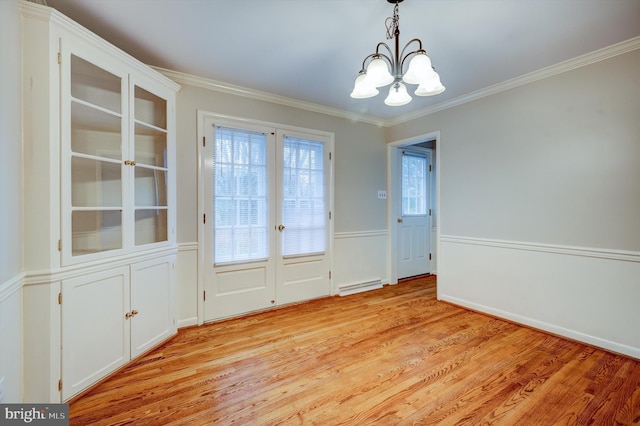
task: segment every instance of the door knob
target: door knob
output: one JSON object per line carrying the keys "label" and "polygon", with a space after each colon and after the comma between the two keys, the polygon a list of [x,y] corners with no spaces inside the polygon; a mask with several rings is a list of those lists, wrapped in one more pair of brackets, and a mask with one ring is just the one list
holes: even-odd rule
{"label": "door knob", "polygon": [[281,224],[282,225],[279,225],[277,229],[280,231],[283,231],[285,228],[285,226]]}
{"label": "door knob", "polygon": [[397,221],[398,223],[402,223],[403,221],[403,219],[402,218],[398,218]]}

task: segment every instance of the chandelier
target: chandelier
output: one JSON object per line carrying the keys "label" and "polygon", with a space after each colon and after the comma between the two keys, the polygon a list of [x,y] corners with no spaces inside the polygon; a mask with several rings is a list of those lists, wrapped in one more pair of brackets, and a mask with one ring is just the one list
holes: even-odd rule
{"label": "chandelier", "polygon": [[[390,106],[399,106],[407,104],[412,100],[404,83],[419,85],[414,93],[418,96],[430,96],[442,93],[445,89],[428,56],[422,46],[422,41],[416,38],[409,41],[400,52],[400,37],[398,6],[403,0],[387,0],[390,4],[395,4],[393,17],[388,17],[385,21],[387,32],[386,36],[388,40],[395,39],[395,55],[387,44],[383,42],[378,43],[375,53],[366,56],[355,82],[354,88],[350,96],[357,99],[361,99],[376,96],[379,92],[377,88],[392,84],[387,97],[384,102]],[[405,53],[411,45],[417,44],[417,49]],[[410,58],[407,71],[403,73],[405,62]],[[381,52],[381,47],[387,50]]]}

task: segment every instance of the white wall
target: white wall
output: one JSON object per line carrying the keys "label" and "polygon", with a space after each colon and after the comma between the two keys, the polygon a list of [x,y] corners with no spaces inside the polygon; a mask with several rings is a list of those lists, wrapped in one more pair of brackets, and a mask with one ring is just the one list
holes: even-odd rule
{"label": "white wall", "polygon": [[441,231],[438,292],[440,298],[604,347],[640,358],[640,207],[640,49],[392,127],[386,134],[389,142],[433,131],[441,131],[440,157],[441,195],[440,226]]}
{"label": "white wall", "polygon": [[[340,285],[375,279],[387,282],[386,259],[386,202],[377,198],[377,190],[386,188],[386,149],[384,141],[384,129],[373,124],[359,123],[329,115],[232,94],[206,89],[199,81],[192,83],[192,77],[186,76],[182,79],[174,77],[183,86],[177,97],[177,161],[178,213],[177,238],[181,249],[178,256],[178,319],[181,326],[193,324],[197,314],[197,294],[192,272],[197,270],[197,252],[198,230],[197,193],[198,184],[197,165],[197,145],[202,142],[197,140],[197,111],[201,110],[229,116],[251,119],[323,131],[333,132],[335,136],[334,169],[335,182],[333,219],[336,242],[334,249],[335,269],[333,275],[333,285],[336,290]],[[372,230],[377,238],[371,238]]]}
{"label": "white wall", "polygon": [[21,287],[23,279],[22,270],[22,241],[21,237],[22,221],[22,171],[20,93],[21,84],[20,73],[20,19],[17,0],[1,0],[0,5],[0,198],[0,378],[4,377],[5,402],[20,402],[22,391],[21,379],[22,367],[21,361],[22,357],[21,315],[22,295]]}

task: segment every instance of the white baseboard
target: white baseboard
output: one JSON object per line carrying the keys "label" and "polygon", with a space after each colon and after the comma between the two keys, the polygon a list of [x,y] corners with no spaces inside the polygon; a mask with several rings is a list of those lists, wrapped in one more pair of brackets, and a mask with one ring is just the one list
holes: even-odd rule
{"label": "white baseboard", "polygon": [[640,252],[515,241],[510,241],[441,235],[438,268],[438,299],[476,310],[628,356],[640,359],[640,335],[637,330],[640,319],[638,304],[640,300]]}
{"label": "white baseboard", "polygon": [[341,285],[338,290],[338,294],[341,296],[344,296],[362,292],[378,289],[382,288],[382,283],[380,279],[358,283]]}

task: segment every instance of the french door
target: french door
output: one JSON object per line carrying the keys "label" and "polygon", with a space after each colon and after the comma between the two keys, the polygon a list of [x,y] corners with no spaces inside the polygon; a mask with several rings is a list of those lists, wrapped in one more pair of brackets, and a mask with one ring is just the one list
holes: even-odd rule
{"label": "french door", "polygon": [[330,270],[330,184],[331,171],[330,154],[332,140],[329,135],[308,133],[304,131],[281,129],[262,124],[203,117],[204,145],[201,149],[203,189],[203,251],[202,266],[204,322],[328,295],[331,291]]}

